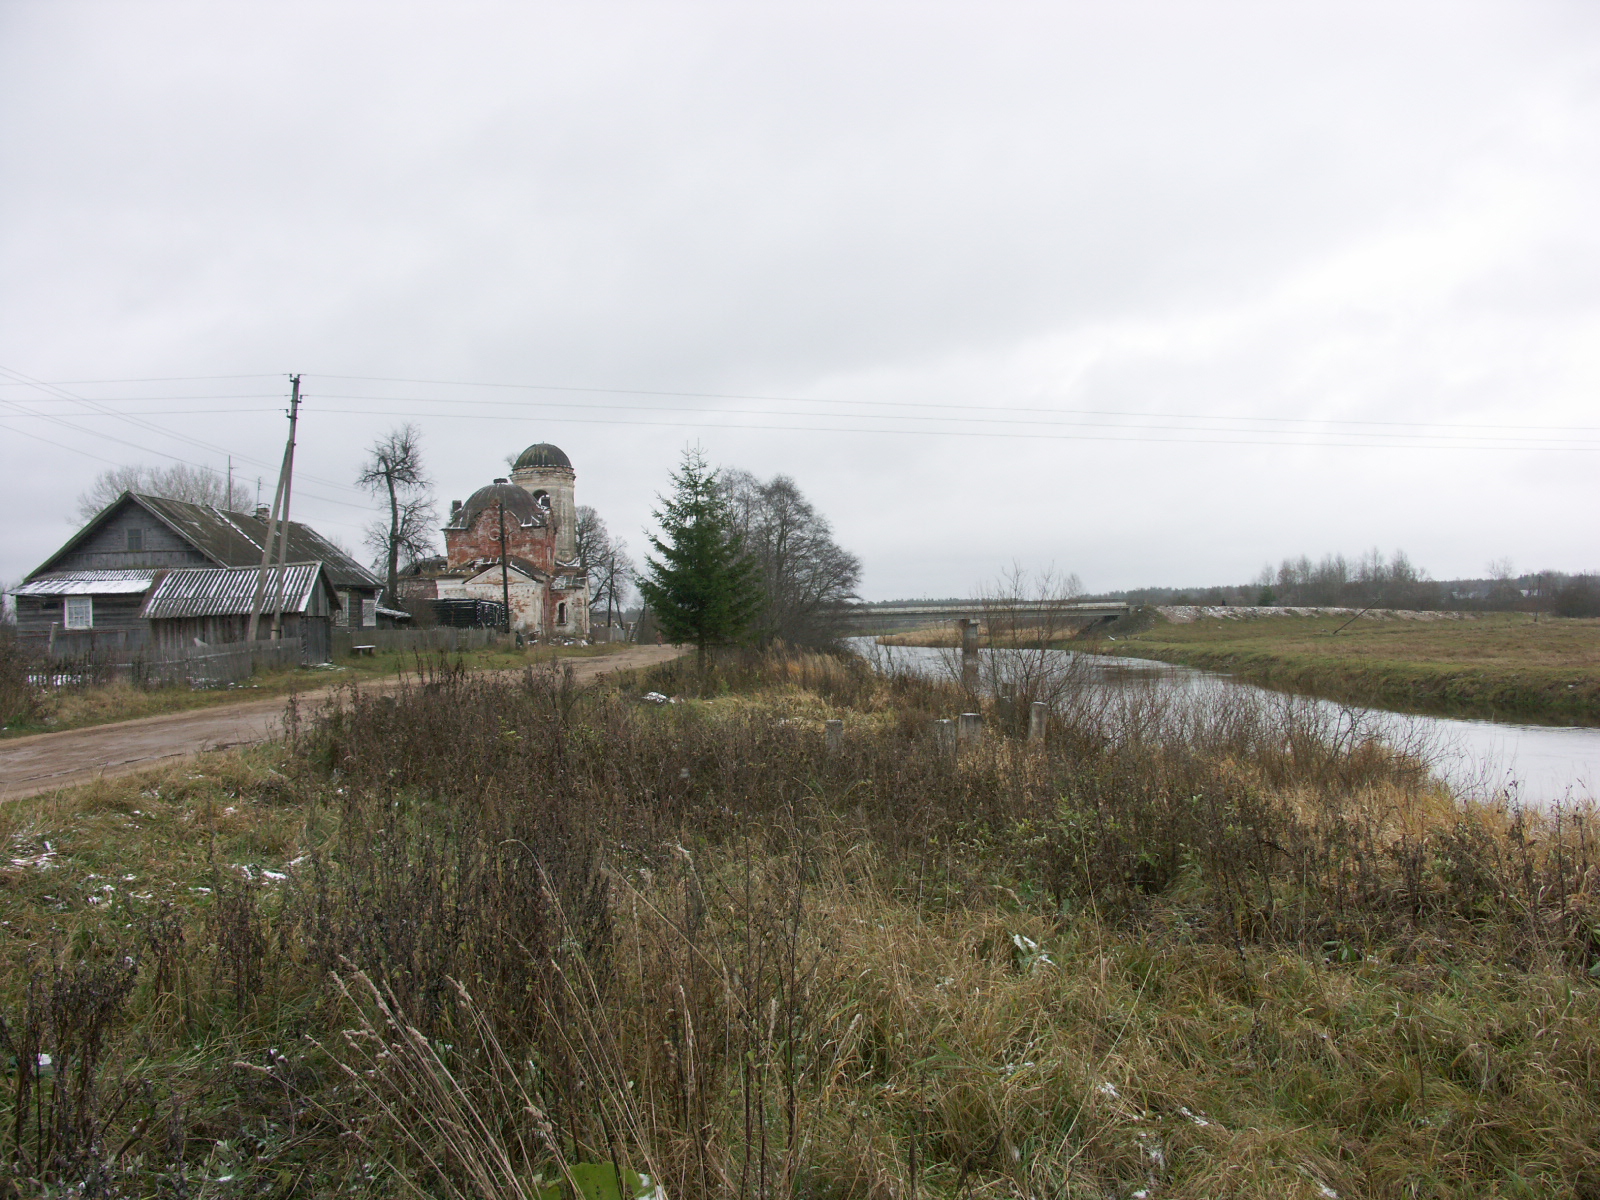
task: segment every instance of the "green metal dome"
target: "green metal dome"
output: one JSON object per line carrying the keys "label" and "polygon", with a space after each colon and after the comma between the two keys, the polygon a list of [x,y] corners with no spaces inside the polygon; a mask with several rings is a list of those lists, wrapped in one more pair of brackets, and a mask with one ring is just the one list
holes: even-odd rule
{"label": "green metal dome", "polygon": [[572,465],[566,454],[558,447],[549,443],[538,443],[527,448],[516,460],[513,469],[536,468],[560,468],[571,470]]}

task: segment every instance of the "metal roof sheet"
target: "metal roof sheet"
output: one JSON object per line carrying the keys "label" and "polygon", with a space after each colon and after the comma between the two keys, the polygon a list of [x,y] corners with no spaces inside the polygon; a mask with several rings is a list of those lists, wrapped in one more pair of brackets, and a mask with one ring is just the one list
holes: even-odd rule
{"label": "metal roof sheet", "polygon": [[[134,498],[152,510],[203,553],[224,567],[259,567],[268,521],[253,514],[225,511],[149,495],[139,495]],[[322,562],[331,582],[337,587],[380,588],[381,582],[369,571],[306,524],[289,521],[287,561],[297,563]]]}
{"label": "metal roof sheet", "polygon": [[140,594],[148,590],[159,572],[155,570],[108,569],[104,570],[82,570],[37,578],[10,590],[15,596]]}
{"label": "metal roof sheet", "polygon": [[[125,502],[132,502],[144,508],[219,567],[259,568],[268,521],[251,513],[231,512],[151,495],[126,492],[80,530],[40,568],[40,574],[48,570]],[[337,588],[379,589],[383,586],[376,576],[327,539],[301,522],[289,521],[286,559],[291,562],[322,561],[328,579]]]}
{"label": "metal roof sheet", "polygon": [[[232,568],[186,568],[169,571],[147,600],[140,614],[144,619],[163,619],[205,616],[249,615],[253,603],[260,567],[236,567]],[[284,613],[302,613],[308,605],[323,569],[322,562],[290,563],[284,569]],[[268,572],[265,607],[268,612],[276,610],[277,569]]]}

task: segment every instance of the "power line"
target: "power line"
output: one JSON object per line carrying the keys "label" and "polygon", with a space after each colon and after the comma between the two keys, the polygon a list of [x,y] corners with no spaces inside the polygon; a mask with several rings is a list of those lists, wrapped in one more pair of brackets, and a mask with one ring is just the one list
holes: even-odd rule
{"label": "power line", "polygon": [[[54,398],[71,400],[90,407],[101,414],[127,420],[135,426],[216,454],[227,456],[236,452],[117,412],[107,407],[105,402],[78,396],[64,391],[61,387],[36,380],[12,369],[0,366],[0,375],[6,375],[22,384],[57,393]],[[306,474],[305,479],[330,487],[352,493],[358,493],[359,488]],[[92,432],[66,423],[60,418],[49,414],[33,413],[81,433]],[[269,468],[270,464],[246,454],[236,454],[241,460],[260,467]],[[196,468],[219,474],[216,468],[200,464],[187,463]],[[4,404],[23,412],[30,411],[19,407],[16,401],[0,400]],[[144,452],[162,454],[177,461],[185,461],[161,451],[148,450]],[[330,499],[331,503],[348,503]]]}
{"label": "power line", "polygon": [[[1126,429],[1201,433],[1252,432],[1185,426],[1151,425],[932,415],[866,414],[828,414],[835,419],[913,421],[973,424],[999,424],[1096,429]],[[1492,448],[1517,449],[1540,449],[1541,445],[1516,445],[1520,443],[1546,443],[1553,439],[1502,435],[1479,438],[1459,434],[1345,431],[1337,436],[1443,441],[1492,444]],[[810,417],[823,414],[672,406],[569,404],[560,402],[539,402],[538,408],[600,408],[614,411],[681,412],[761,416]],[[279,410],[263,408],[146,410],[120,414],[91,411],[72,415],[79,417],[232,415],[261,414]],[[481,400],[455,401],[432,397],[403,397],[324,394],[323,399],[438,404],[470,404],[528,408],[529,402]],[[413,412],[405,413],[323,408],[320,412],[339,415],[354,415],[504,419],[491,414]],[[1321,445],[1326,443],[1311,441],[1296,442],[1264,441],[1251,444]],[[1261,434],[1308,435],[1313,431],[1299,430],[1265,431]],[[1559,448],[1600,448],[1600,446],[1568,445]],[[1384,443],[1374,441],[1369,444],[1380,448]]]}
{"label": "power line", "polygon": [[[166,382],[182,382],[269,378],[281,378],[283,373],[259,373],[255,374],[212,375],[166,377],[152,377],[121,379],[71,380],[37,381],[48,386],[68,386],[119,383]],[[0,382],[0,386],[36,386],[36,384],[16,384]]]}
{"label": "power line", "polygon": [[[879,414],[822,414],[788,411],[612,404],[570,404],[559,402],[537,402],[540,408],[575,408],[652,412],[689,412],[767,417],[779,417],[938,422],[985,425],[1014,425],[1100,429],[1128,429],[1202,433],[1257,433],[1262,435],[1311,436],[1315,430],[1233,430],[1186,426],[1135,424],[1116,424],[1005,417]],[[1344,430],[1334,436],[1352,437],[1493,443],[1497,448],[1516,449],[1515,442],[1551,442],[1550,437],[1520,437],[1508,435],[1473,437],[1463,434]],[[429,404],[469,404],[527,408],[535,402],[479,400],[453,400],[421,396],[406,397],[324,394],[324,399]],[[423,416],[444,414],[383,412],[372,415],[397,416]],[[350,414],[361,410],[322,409],[330,413]],[[489,414],[456,414],[452,416],[485,416]],[[1303,442],[1308,445],[1324,444],[1319,442]],[[1274,441],[1259,444],[1285,444]]]}
{"label": "power line", "polygon": [[[221,477],[222,472],[207,464],[195,462],[167,452],[129,442],[114,435],[84,428],[62,418],[48,414],[33,412],[10,400],[0,399],[0,404],[12,409],[19,415],[49,421],[72,432],[112,441],[143,453],[152,454]],[[55,442],[35,434],[27,434],[37,439],[116,466],[126,465],[77,447]],[[366,510],[368,506],[313,493],[308,493],[312,498],[331,504]],[[240,454],[246,461],[259,462]]]}
{"label": "power line", "polygon": [[[1600,445],[1511,446],[1486,443],[1423,445],[1410,444],[1392,445],[1370,442],[1343,442],[1208,438],[1140,437],[1092,437],[1084,434],[1016,433],[975,430],[882,429],[804,425],[739,424],[703,421],[669,422],[632,419],[618,420],[545,415],[539,418],[545,422],[690,429],[711,428],[763,432],[835,433],[1032,440],[1061,440],[1195,445],[1220,445],[1366,449],[1371,450],[1598,451]],[[380,416],[402,419],[441,415],[419,412],[319,409],[320,412],[337,415]],[[451,418],[502,421],[527,421],[512,415],[456,413]],[[1286,438],[1296,431],[1284,431]]]}
{"label": "power line", "polygon": [[[749,394],[592,387],[561,385],[429,380],[339,375],[316,375],[317,378],[364,382],[401,383],[429,386],[475,387],[493,389],[549,391],[610,395],[614,394],[696,399],[721,399],[766,402],[940,408],[949,408],[967,411],[984,406],[914,401],[883,401]],[[1600,426],[1541,426],[1391,421],[1311,417],[1218,416],[1205,414],[1072,409],[1053,407],[997,406],[994,411],[1037,412],[1054,414],[1171,419],[1251,421],[1273,423],[1313,423],[1443,428],[1492,429],[1538,429],[1552,432],[1571,431],[1600,431]],[[450,403],[474,403],[470,401],[442,401]]]}

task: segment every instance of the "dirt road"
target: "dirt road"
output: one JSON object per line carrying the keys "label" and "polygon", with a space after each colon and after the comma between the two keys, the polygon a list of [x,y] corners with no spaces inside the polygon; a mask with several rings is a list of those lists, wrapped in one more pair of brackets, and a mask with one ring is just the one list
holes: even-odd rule
{"label": "dirt road", "polygon": [[[144,769],[162,762],[200,753],[270,740],[281,732],[285,698],[275,698],[0,741],[0,800],[14,799]],[[637,646],[608,656],[567,659],[579,681],[591,680],[609,672],[658,663],[680,655],[680,649],[670,646]],[[301,706],[318,703],[334,690],[328,688],[300,695]],[[396,686],[391,682],[368,685],[370,691]]]}

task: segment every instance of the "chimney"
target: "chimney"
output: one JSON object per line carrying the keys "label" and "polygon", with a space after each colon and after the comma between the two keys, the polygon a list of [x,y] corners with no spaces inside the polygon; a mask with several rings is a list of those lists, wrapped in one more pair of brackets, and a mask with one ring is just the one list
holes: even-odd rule
{"label": "chimney", "polygon": [[269,520],[270,514],[270,506],[258,504],[255,510],[255,515],[256,519],[265,522]]}
{"label": "chimney", "polygon": [[459,512],[462,507],[462,501],[457,499],[451,501],[451,506],[450,510],[452,518]]}

